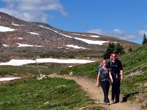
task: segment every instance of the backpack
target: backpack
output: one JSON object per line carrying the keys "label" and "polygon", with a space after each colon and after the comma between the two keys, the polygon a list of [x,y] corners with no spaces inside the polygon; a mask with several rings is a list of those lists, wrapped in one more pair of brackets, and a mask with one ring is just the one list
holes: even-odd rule
{"label": "backpack", "polygon": [[96,73],[98,76],[99,69],[100,68],[96,68]]}
{"label": "backpack", "polygon": [[100,68],[103,66],[101,62],[98,68],[96,68],[96,74],[98,75]]}

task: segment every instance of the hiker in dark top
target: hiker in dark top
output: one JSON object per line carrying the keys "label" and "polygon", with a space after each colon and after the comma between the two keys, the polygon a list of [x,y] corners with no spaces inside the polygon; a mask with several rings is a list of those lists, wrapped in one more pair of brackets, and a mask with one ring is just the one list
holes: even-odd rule
{"label": "hiker in dark top", "polygon": [[114,103],[118,103],[119,102],[120,90],[120,80],[123,80],[123,69],[121,61],[117,58],[119,56],[116,54],[111,54],[111,57],[109,58],[111,58],[109,62],[108,63],[108,67],[110,72],[112,76],[113,81],[112,86],[112,98],[111,96],[112,99],[113,104]]}
{"label": "hiker in dark top", "polygon": [[105,59],[104,61],[103,59],[102,66],[99,70],[99,72],[97,78],[97,85],[99,88],[100,84],[104,94],[104,102],[107,104],[109,104],[108,94],[109,90],[109,86],[110,86],[109,80],[111,79],[112,82],[112,77],[107,67],[107,63]]}

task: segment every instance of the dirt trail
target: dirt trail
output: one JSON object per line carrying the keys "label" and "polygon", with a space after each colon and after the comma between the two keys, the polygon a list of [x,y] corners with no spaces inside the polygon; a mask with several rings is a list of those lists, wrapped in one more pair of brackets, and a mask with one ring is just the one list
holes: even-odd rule
{"label": "dirt trail", "polygon": [[73,80],[79,85],[81,86],[82,90],[84,90],[86,92],[87,96],[89,96],[93,101],[94,99],[95,103],[101,104],[108,110],[139,110],[139,107],[137,105],[133,105],[128,102],[124,103],[120,103],[116,104],[106,105],[102,104],[103,102],[103,93],[100,87],[98,87],[100,88],[96,87],[96,80],[93,80],[89,78],[81,76],[72,76],[66,75],[50,74],[52,75],[48,75],[48,77],[53,78],[62,78],[66,79]]}

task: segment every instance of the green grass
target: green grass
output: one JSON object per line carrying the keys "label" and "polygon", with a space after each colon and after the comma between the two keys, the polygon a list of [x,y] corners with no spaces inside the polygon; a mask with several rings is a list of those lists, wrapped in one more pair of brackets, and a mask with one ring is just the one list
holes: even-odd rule
{"label": "green grass", "polygon": [[[47,79],[39,80],[39,81],[35,79],[25,79],[17,80],[7,83],[9,84],[4,84],[0,85],[0,110],[77,110],[81,107],[89,105],[94,104],[92,100],[90,100],[80,88],[73,80],[69,80],[53,78],[52,79],[48,78]],[[100,110],[100,106],[99,109],[96,110]]]}
{"label": "green grass", "polygon": [[138,71],[141,71],[141,73],[137,75],[135,75],[128,77],[122,82],[121,87],[121,91],[125,96],[129,94],[138,93],[143,93],[145,89],[143,85],[144,82],[147,82],[147,46],[144,46],[140,47],[132,52],[128,54],[126,54],[120,57],[121,60],[123,64],[124,68],[124,76],[126,76],[130,74],[130,73],[132,74]]}
{"label": "green grass", "polygon": [[94,63],[87,64],[75,66],[76,67],[66,68],[65,68],[60,71],[60,74],[67,74],[71,72],[73,72],[74,75],[85,75],[91,78],[96,78],[97,74],[96,73],[96,68],[98,64],[98,62],[94,62]]}
{"label": "green grass", "polygon": [[[50,109],[57,110],[68,110],[73,109],[77,110],[78,107],[84,106],[88,104],[92,104],[93,102],[86,97],[85,96],[84,92],[81,91],[74,81],[70,81],[61,79],[48,79],[40,81],[38,81],[34,79],[26,79],[24,80],[14,81],[11,83],[5,85],[1,85],[0,88],[0,109],[5,110],[10,110],[11,107],[13,108],[11,110],[18,110],[22,108],[21,110],[26,110],[27,106],[29,108],[27,110],[46,110],[50,108]],[[121,93],[125,96],[136,93],[144,93],[146,96],[145,89],[146,89],[143,85],[147,80],[147,67],[144,65],[147,65],[147,46],[142,46],[130,53],[125,54],[119,57],[119,58],[122,62],[124,69],[124,74],[125,78],[123,82],[121,84]],[[44,74],[48,74],[56,72],[60,74],[68,74],[72,71],[74,75],[85,75],[91,78],[92,78],[96,79],[96,75],[97,76],[95,71],[99,63],[100,62],[89,63],[91,64],[77,65],[77,66],[70,68],[64,68],[64,66],[59,64],[39,64],[39,67],[36,67],[35,64],[28,65],[20,67],[6,66],[0,66],[0,75],[5,75],[9,74],[14,75],[23,74],[21,75],[32,74],[38,74],[38,69]],[[131,73],[135,73],[137,71],[143,71],[138,75],[134,75],[130,77],[126,77]],[[66,85],[60,88],[63,88],[61,89],[55,88],[60,85]],[[47,103],[48,101],[48,104],[44,104],[45,102]],[[68,87],[70,88],[65,88]],[[74,96],[72,95],[75,94]]]}
{"label": "green grass", "polygon": [[39,65],[33,64],[29,64],[31,65],[17,66],[0,66],[0,75],[31,75],[29,74],[34,75],[36,75],[40,73],[45,74],[49,74],[57,72],[61,70],[64,66],[65,65],[59,64],[37,64]]}

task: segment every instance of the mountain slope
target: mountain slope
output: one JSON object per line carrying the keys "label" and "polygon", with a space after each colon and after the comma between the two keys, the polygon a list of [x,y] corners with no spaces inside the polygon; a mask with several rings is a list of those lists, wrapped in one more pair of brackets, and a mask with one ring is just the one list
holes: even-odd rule
{"label": "mountain slope", "polygon": [[0,37],[1,45],[4,47],[36,47],[52,49],[57,49],[61,48],[68,49],[79,49],[98,50],[104,50],[105,45],[109,42],[119,42],[128,47],[128,45],[132,47],[137,44],[122,40],[106,36],[99,35],[90,33],[85,33],[69,32],[57,29],[47,24],[34,22],[28,22],[21,20],[18,19],[14,17],[1,12],[0,15],[0,33],[1,39]]}

